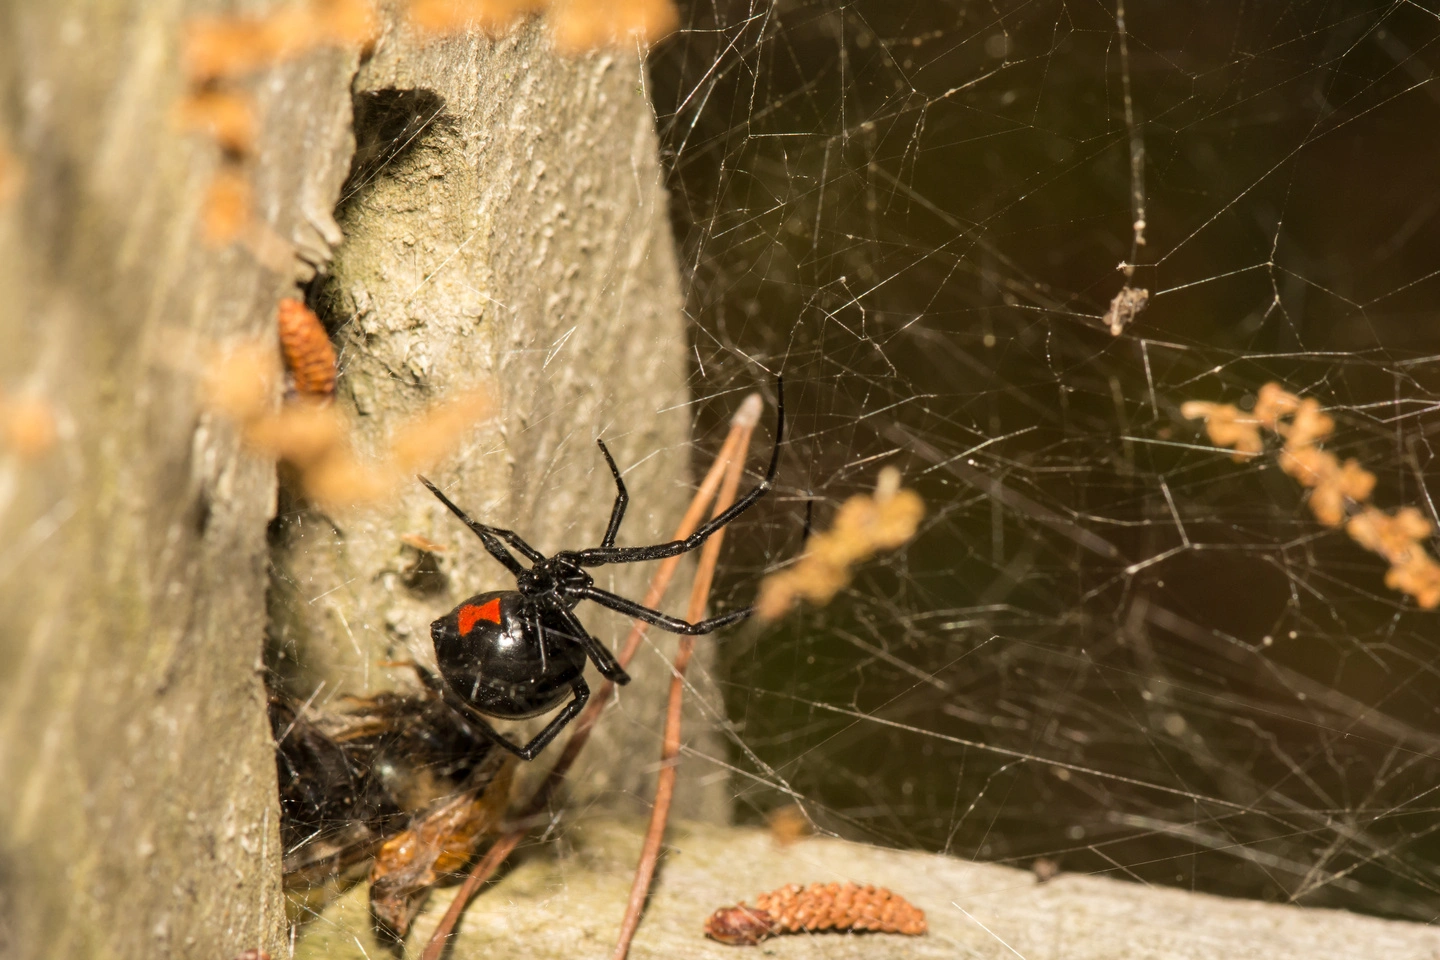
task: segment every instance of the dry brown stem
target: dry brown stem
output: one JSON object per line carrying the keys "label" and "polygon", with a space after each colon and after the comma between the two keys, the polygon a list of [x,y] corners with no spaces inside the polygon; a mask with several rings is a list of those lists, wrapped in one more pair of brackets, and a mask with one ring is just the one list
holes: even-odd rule
{"label": "dry brown stem", "polygon": [[[680,641],[674,663],[663,738],[661,764],[651,816],[612,960],[625,960],[639,924],[657,866],[672,801],[677,773],[685,672],[694,650],[695,637],[683,636]],[[693,622],[704,617],[725,531],[722,527],[705,542],[692,586],[686,618]],[[753,421],[741,426],[740,435],[725,471],[724,479],[711,517],[718,516],[734,502],[744,467],[744,452],[748,447],[754,425]]]}
{"label": "dry brown stem", "polygon": [[1353,458],[1341,463],[1335,455],[1316,446],[1334,434],[1335,422],[1314,398],[1301,398],[1271,381],[1260,389],[1253,412],[1247,416],[1231,405],[1192,400],[1181,405],[1181,414],[1190,419],[1205,418],[1208,436],[1215,445],[1235,449],[1235,460],[1243,460],[1263,452],[1262,427],[1285,439],[1277,459],[1282,471],[1312,491],[1308,503],[1315,518],[1328,527],[1344,527],[1353,540],[1392,563],[1384,581],[1389,588],[1411,595],[1424,610],[1440,607],[1440,567],[1419,542],[1430,534],[1430,524],[1415,508],[1406,507],[1390,514],[1367,504],[1376,484],[1376,477]]}
{"label": "dry brown stem", "polygon": [[829,531],[813,535],[799,561],[789,569],[771,574],[761,584],[755,611],[762,620],[773,621],[789,611],[797,600],[802,598],[817,604],[827,603],[851,581],[853,567],[883,550],[894,550],[913,537],[924,514],[924,503],[914,491],[900,487],[900,473],[891,466],[881,470],[874,496],[853,496],[842,505]]}

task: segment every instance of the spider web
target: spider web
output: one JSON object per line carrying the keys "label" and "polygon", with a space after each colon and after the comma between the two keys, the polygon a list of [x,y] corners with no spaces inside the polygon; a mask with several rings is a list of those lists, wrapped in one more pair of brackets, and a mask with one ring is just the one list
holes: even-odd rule
{"label": "spider web", "polygon": [[[1327,448],[1378,473],[1375,503],[1435,513],[1431,489],[1440,343],[1432,305],[1440,283],[1440,87],[1435,84],[1437,13],[1418,3],[1153,3],[707,2],[685,6],[682,31],[651,55],[652,81],[691,313],[698,438],[718,438],[740,391],[783,371],[793,426],[777,496],[731,542],[719,592],[730,605],[746,603],[761,576],[795,552],[806,500],[823,528],[838,502],[871,486],[879,466],[895,463],[930,506],[920,536],[906,549],[870,566],[836,602],[767,630],[737,631],[720,647],[727,753],[688,758],[727,771],[742,820],[796,801],[823,832],[1027,866],[1045,856],[1067,871],[1430,920],[1440,879],[1434,764],[1440,749],[1436,615],[1384,587],[1385,562],[1317,522],[1272,455],[1237,464],[1178,411],[1191,398],[1249,405],[1267,380],[1319,400],[1339,423]],[[1149,307],[1117,337],[1101,318],[1126,279],[1151,292]]]}
{"label": "spider web", "polygon": [[[1432,435],[1440,430],[1440,335],[1432,303],[1440,289],[1440,86],[1434,82],[1440,14],[1418,3],[1148,3],[698,0],[681,5],[681,30],[654,49],[648,66],[690,316],[696,465],[708,464],[741,397],[783,372],[789,418],[778,490],[729,532],[714,612],[751,604],[760,579],[797,554],[807,501],[822,529],[846,497],[871,490],[881,466],[896,465],[929,506],[918,538],[871,565],[830,605],[725,633],[713,675],[692,667],[690,699],[724,734],[689,741],[686,777],[725,780],[744,823],[795,803],[821,833],[1025,866],[1045,857],[1066,871],[1431,921],[1440,884],[1436,759],[1440,754],[1440,617],[1384,586],[1385,562],[1313,518],[1301,487],[1279,470],[1273,453],[1238,464],[1179,409],[1189,399],[1250,405],[1267,381],[1319,400],[1338,423],[1325,448],[1378,474],[1377,506],[1415,506],[1434,522]],[[1149,290],[1149,305],[1117,336],[1103,318],[1124,285]],[[370,162],[387,164],[418,132],[389,127]],[[576,471],[597,469],[588,439],[572,455]]]}

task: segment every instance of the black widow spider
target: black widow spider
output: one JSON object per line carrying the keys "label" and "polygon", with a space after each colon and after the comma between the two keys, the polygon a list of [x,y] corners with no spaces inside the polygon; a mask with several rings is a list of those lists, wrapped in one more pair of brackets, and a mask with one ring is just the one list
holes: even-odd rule
{"label": "black widow spider", "polygon": [[[476,594],[430,625],[444,693],[452,694],[485,736],[524,760],[531,760],[582,710],[590,691],[582,676],[587,656],[605,677],[620,685],[631,680],[611,652],[587,631],[572,611],[584,599],[677,634],[702,635],[751,616],[753,606],[691,624],[595,586],[585,567],[663,559],[690,552],[755,504],[771,487],[776,472],[784,427],[783,379],[777,378],[777,425],[771,458],[763,480],[743,497],[686,538],[652,546],[626,547],[613,546],[629,500],[620,472],[602,440],[596,440],[617,486],[617,494],[601,546],[544,556],[511,530],[483,525],[469,517],[423,476],[418,479],[480,538],[486,550],[515,576],[517,589]],[[495,730],[485,717],[513,720],[535,717],[552,709],[572,693],[574,697],[525,747],[519,747]],[[527,570],[500,542],[507,543],[531,562]]]}

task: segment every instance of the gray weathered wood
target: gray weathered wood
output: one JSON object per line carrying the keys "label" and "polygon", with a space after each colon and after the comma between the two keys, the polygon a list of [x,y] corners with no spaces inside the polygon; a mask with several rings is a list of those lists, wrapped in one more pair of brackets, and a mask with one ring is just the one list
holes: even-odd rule
{"label": "gray weathered wood", "polygon": [[[686,353],[680,290],[642,65],[634,53],[558,58],[535,22],[499,40],[464,35],[437,41],[397,27],[358,73],[356,93],[380,104],[422,104],[434,118],[407,150],[354,187],[340,214],[347,238],[325,291],[341,327],[340,403],[356,414],[360,449],[377,453],[405,420],[438,398],[477,386],[491,394],[494,417],[431,477],[477,519],[517,530],[542,552],[598,544],[609,514],[615,486],[593,441],[603,436],[624,472],[632,498],[620,542],[667,540],[688,498],[691,473]],[[409,670],[383,667],[385,661],[433,662],[428,623],[473,592],[512,587],[514,581],[485,553],[477,540],[416,482],[392,504],[327,520],[311,512],[290,517],[277,554],[273,611],[282,648],[301,665],[290,682],[300,698],[367,691],[415,682]],[[573,777],[574,796],[634,807],[651,793],[665,690],[673,638],[657,634]],[[406,589],[404,571],[416,556],[400,539],[414,533],[443,545],[443,589]],[[716,819],[726,814],[725,784],[713,778],[704,790],[691,777],[678,800],[686,815]],[[695,670],[712,718],[695,708],[688,719],[693,746],[718,753],[710,728],[718,701],[704,669]],[[597,570],[601,587],[640,597],[654,565]],[[578,611],[600,639],[613,647],[629,622],[587,603]]]}
{"label": "gray weathered wood", "polygon": [[[1440,950],[1440,932],[1431,926],[1279,904],[1231,899],[1109,878],[1064,874],[1042,885],[1030,871],[919,852],[890,850],[829,839],[813,839],[779,848],[765,831],[693,824],[672,829],[667,859],[630,954],[632,960],[731,960],[750,956],[821,960],[1013,960],[1016,956],[1032,960],[1363,960],[1434,957]],[[611,957],[641,839],[642,825],[600,820],[573,825],[559,843],[531,849],[515,869],[470,904],[450,952],[455,957],[523,956],[532,960],[585,960]],[[888,887],[924,910],[930,930],[926,936],[818,934],[781,936],[751,948],[729,947],[704,938],[702,924],[710,913],[789,883],[848,882]],[[297,959],[353,960],[377,956],[380,948],[369,936],[363,884],[330,906],[323,918],[302,931]],[[434,897],[407,944],[405,957],[418,957],[453,895],[453,888]]]}
{"label": "gray weathered wood", "polygon": [[[26,171],[23,188],[0,214],[0,388],[44,396],[60,414],[61,442],[48,456],[30,463],[0,452],[0,861],[0,953],[8,957],[226,957],[251,946],[280,952],[284,941],[275,778],[261,673],[267,552],[265,525],[274,508],[274,468],[241,453],[234,429],[201,410],[196,379],[209,345],[228,337],[271,332],[276,301],[308,267],[284,258],[268,269],[243,249],[209,250],[198,240],[197,215],[218,155],[212,146],[176,131],[172,111],[183,84],[179,67],[182,4],[139,2],[86,5],[29,2],[8,5],[0,17],[0,129]],[[356,57],[322,50],[266,77],[256,199],[276,234],[323,258],[330,210],[349,160],[349,84]]]}

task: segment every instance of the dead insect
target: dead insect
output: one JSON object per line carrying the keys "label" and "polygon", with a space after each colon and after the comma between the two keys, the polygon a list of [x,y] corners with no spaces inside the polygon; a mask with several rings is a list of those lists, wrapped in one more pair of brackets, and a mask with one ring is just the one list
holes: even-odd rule
{"label": "dead insect", "polygon": [[432,808],[463,792],[484,788],[500,769],[490,743],[437,697],[386,692],[367,698],[348,698],[342,711],[316,711],[281,696],[271,696],[271,724],[277,744],[277,764],[281,798],[285,883],[294,895],[324,887],[328,881],[360,878],[385,839],[408,828],[413,816],[423,816]]}
{"label": "dead insect", "polygon": [[462,870],[485,835],[494,831],[506,811],[516,761],[496,751],[483,775],[475,778],[479,785],[440,802],[414,818],[408,828],[386,840],[378,850],[370,875],[370,900],[372,913],[381,930],[398,940],[404,938],[432,888],[444,878]]}

